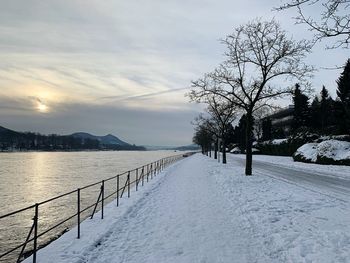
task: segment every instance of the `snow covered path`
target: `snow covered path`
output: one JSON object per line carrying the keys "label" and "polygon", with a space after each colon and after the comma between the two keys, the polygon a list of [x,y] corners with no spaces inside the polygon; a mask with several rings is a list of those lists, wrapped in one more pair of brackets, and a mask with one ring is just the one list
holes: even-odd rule
{"label": "snow covered path", "polygon": [[[122,204],[118,209],[113,202],[107,206],[105,212],[105,219],[86,220],[82,225],[82,240],[75,239],[76,229],[70,231],[38,252],[38,263],[54,262],[63,263],[103,262],[108,263],[164,262],[203,263],[230,262],[245,263],[257,262],[266,263],[295,262],[349,262],[350,254],[350,203],[273,178],[258,169],[257,176],[244,177],[244,166],[230,157],[227,165],[220,164],[216,161],[200,154],[196,154],[169,167],[138,192],[133,192],[130,199],[123,199]],[[31,262],[29,257],[25,262]]]}
{"label": "snow covered path", "polygon": [[217,189],[215,180],[210,174],[202,159],[197,157],[185,160],[174,167],[173,173],[166,174],[156,186],[130,210],[127,214],[116,226],[112,233],[101,241],[100,245],[85,256],[84,262],[224,262],[228,259],[234,259],[238,262],[252,262],[249,251],[250,237],[241,232],[241,228],[235,221],[234,215],[230,212],[232,208],[228,203],[223,201],[226,197]]}

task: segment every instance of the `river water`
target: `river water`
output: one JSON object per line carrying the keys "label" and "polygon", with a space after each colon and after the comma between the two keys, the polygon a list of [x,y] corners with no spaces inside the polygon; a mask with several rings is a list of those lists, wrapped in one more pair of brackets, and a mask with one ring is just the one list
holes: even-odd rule
{"label": "river water", "polygon": [[[102,180],[168,156],[179,154],[173,151],[112,151],[100,152],[36,152],[14,153],[0,153],[0,216],[50,198]],[[34,208],[7,218],[0,219],[0,255],[19,244],[24,242],[33,222]],[[77,194],[73,194],[46,204],[39,206],[39,217],[38,230],[39,234],[71,215],[77,212]],[[81,191],[81,209],[96,202],[99,193],[100,185]],[[77,220],[73,218],[60,227],[49,232],[39,239],[39,246],[44,245],[50,240],[59,236],[61,232],[75,225]],[[20,250],[16,250],[5,258],[0,259],[0,262],[14,262]],[[106,195],[115,189],[115,180],[106,183]],[[82,215],[82,219],[91,215],[91,208]],[[26,251],[32,249],[32,242],[27,245]]]}

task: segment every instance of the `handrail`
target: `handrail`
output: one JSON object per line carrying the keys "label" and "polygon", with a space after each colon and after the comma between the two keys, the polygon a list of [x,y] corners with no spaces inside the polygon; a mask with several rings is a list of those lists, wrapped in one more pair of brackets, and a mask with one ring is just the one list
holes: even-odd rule
{"label": "handrail", "polygon": [[[17,250],[21,249],[20,253],[16,256],[18,262],[20,262],[23,258],[25,252],[27,257],[30,252],[33,256],[33,263],[36,263],[36,253],[40,245],[37,244],[38,238],[43,236],[49,232],[62,225],[72,219],[76,217],[78,218],[77,222],[78,230],[77,238],[79,239],[81,234],[80,231],[80,217],[82,213],[94,207],[94,210],[90,216],[92,219],[99,205],[100,207],[101,215],[101,219],[103,219],[104,213],[104,201],[116,195],[115,199],[117,200],[117,206],[119,206],[120,199],[126,190],[129,198],[131,190],[130,187],[135,184],[137,192],[139,185],[144,185],[145,178],[147,182],[169,165],[194,153],[187,153],[166,157],[158,160],[125,172],[121,173],[98,182],[87,185],[76,189],[53,197],[35,204],[29,206],[0,216],[0,220],[34,208],[35,215],[32,219],[34,222],[27,236],[26,241],[0,254],[0,262],[5,257]],[[77,193],[77,212],[69,216],[52,226],[42,232],[38,233],[39,207],[43,205],[66,196],[74,194]],[[85,208],[81,208],[81,200],[80,193],[81,191],[92,187],[100,184],[100,188],[97,201],[91,204],[88,204]],[[113,180],[116,179],[112,186],[116,186],[112,192],[105,196],[105,184]],[[31,242],[34,242],[34,249],[30,251],[25,251],[26,245]],[[126,176],[124,185],[120,186],[120,178]],[[131,174],[135,175],[136,179],[131,179]],[[35,236],[31,237],[33,232]]]}

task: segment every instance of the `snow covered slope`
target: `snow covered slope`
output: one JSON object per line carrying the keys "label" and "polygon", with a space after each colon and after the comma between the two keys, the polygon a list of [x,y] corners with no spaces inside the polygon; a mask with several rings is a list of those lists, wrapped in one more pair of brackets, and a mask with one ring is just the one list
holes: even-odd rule
{"label": "snow covered slope", "polygon": [[345,141],[333,140],[328,140],[318,143],[307,143],[302,146],[294,153],[293,157],[295,161],[310,162],[324,164],[339,164],[350,165],[350,143]]}
{"label": "snow covered slope", "polygon": [[[196,154],[167,168],[152,181],[137,193],[133,192],[130,199],[123,199],[122,206],[117,209],[113,202],[105,209],[105,219],[101,220],[97,216],[92,220],[87,220],[82,224],[82,240],[75,239],[76,229],[71,231],[38,252],[38,263],[49,262],[138,262],[179,262],[183,263],[204,262],[212,263],[217,262],[237,263],[254,262],[278,263],[283,262],[347,262],[350,257],[350,211],[349,203],[266,176],[260,172],[258,176],[244,177],[244,166],[231,160],[227,165],[220,164],[216,161],[200,154]],[[24,262],[32,262],[30,257]]]}

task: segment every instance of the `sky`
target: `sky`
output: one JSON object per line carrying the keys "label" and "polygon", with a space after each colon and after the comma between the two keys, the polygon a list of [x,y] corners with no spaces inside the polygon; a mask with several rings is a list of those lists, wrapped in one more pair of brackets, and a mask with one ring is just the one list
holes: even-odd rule
{"label": "sky", "polygon": [[[189,90],[191,81],[214,69],[223,59],[224,46],[218,41],[232,32],[234,28],[257,17],[265,19],[276,18],[294,39],[311,38],[312,34],[303,25],[294,25],[294,11],[276,12],[271,9],[281,4],[280,0],[247,0],[243,1],[227,0],[102,0],[25,0],[1,1],[0,18],[0,126],[20,131],[33,131],[43,133],[69,134],[82,131],[98,135],[113,134],[130,143],[141,145],[186,145],[192,142],[193,128],[191,122],[203,109],[202,105],[191,103],[185,95]],[[329,90],[335,98],[336,82],[341,70],[324,69],[344,64],[349,55],[349,49],[325,50],[325,42],[316,45],[306,61],[318,69],[311,82],[317,93],[324,84]],[[290,103],[284,100],[281,105]]]}

